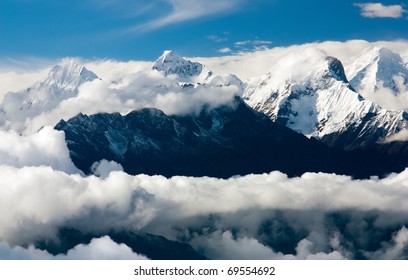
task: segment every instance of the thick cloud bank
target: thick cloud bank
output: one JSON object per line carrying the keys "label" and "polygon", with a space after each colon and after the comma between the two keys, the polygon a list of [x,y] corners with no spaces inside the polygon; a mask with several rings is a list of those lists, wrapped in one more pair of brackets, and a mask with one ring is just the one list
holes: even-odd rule
{"label": "thick cloud bank", "polygon": [[69,152],[65,142],[65,136],[63,132],[57,131],[50,127],[45,127],[36,133],[28,136],[23,136],[12,131],[8,132],[0,131],[0,165],[5,164],[17,167],[32,166],[53,166],[54,169],[63,171],[67,173],[78,173],[79,171],[72,162],[69,156]]}
{"label": "thick cloud bank", "polygon": [[[308,173],[299,178],[290,178],[279,172],[226,179],[181,177],[166,178],[161,176],[131,176],[120,171],[105,172],[105,179],[92,176],[88,177],[56,171],[49,167],[29,167],[19,168],[2,165],[0,171],[2,178],[0,185],[0,238],[4,252],[16,246],[27,246],[39,240],[55,239],[60,228],[72,228],[84,233],[104,234],[112,230],[131,230],[137,232],[148,232],[188,243],[198,252],[210,258],[221,259],[247,258],[276,259],[300,259],[389,258],[393,259],[406,258],[408,239],[407,229],[408,169],[399,174],[393,174],[384,179],[354,180],[346,176]],[[49,256],[31,248],[25,257],[29,258],[31,253],[40,258]],[[80,245],[70,252],[70,258],[76,258],[74,252],[82,252]],[[107,242],[102,244],[102,248],[113,246]],[[131,258],[131,254],[124,252],[124,258]],[[90,253],[89,257],[100,258]]]}
{"label": "thick cloud bank", "polygon": [[12,248],[5,242],[0,242],[0,259],[21,260],[34,259],[45,260],[52,259],[65,260],[72,260],[103,259],[112,260],[123,259],[128,260],[132,259],[139,260],[146,260],[147,258],[142,255],[139,255],[135,253],[127,246],[123,244],[118,244],[111,240],[110,236],[106,236],[101,238],[91,240],[91,243],[85,245],[81,244],[76,246],[65,254],[61,254],[54,256],[43,250],[36,249],[32,246],[25,248],[19,246]]}

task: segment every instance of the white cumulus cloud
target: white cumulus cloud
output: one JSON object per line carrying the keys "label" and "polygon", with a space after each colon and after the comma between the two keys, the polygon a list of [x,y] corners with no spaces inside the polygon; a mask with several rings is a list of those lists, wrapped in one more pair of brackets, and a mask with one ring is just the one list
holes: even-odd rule
{"label": "white cumulus cloud", "polygon": [[301,240],[296,247],[296,254],[284,254],[280,252],[276,252],[269,247],[262,244],[256,239],[248,237],[242,237],[234,238],[232,233],[228,231],[223,232],[217,231],[208,236],[202,236],[193,241],[193,243],[199,250],[202,249],[207,256],[216,259],[248,259],[255,260],[278,259],[294,260],[297,259],[316,259],[320,260],[329,259],[337,259],[339,260],[346,259],[340,252],[333,250],[328,253],[323,252],[313,253],[313,243],[307,239]]}
{"label": "white cumulus cloud", "polygon": [[363,17],[374,18],[401,18],[406,11],[401,5],[384,5],[381,3],[358,3],[354,4],[354,5],[361,8],[361,14]]}
{"label": "white cumulus cloud", "polygon": [[227,47],[223,48],[222,48],[218,50],[218,52],[223,54],[230,53],[233,51],[229,48]]}
{"label": "white cumulus cloud", "polygon": [[67,173],[80,173],[80,171],[75,167],[70,158],[68,149],[65,142],[65,132],[57,131],[50,127],[44,127],[38,132],[28,136],[24,136],[12,131],[8,132],[0,131],[0,164],[5,164],[21,168],[27,166],[50,166],[56,170],[63,171]]}

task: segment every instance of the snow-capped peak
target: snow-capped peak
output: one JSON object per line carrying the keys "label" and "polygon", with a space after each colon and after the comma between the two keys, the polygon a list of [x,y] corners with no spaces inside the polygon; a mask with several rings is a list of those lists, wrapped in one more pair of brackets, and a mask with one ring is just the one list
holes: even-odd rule
{"label": "snow-capped peak", "polygon": [[386,48],[375,47],[359,58],[346,69],[349,75],[351,85],[364,95],[374,93],[378,88],[383,87],[393,90],[397,94],[399,90],[396,80],[398,77],[402,78],[404,84],[408,85],[408,69],[400,55]]}
{"label": "snow-capped peak", "polygon": [[73,97],[77,95],[79,86],[86,82],[98,79],[98,76],[81,65],[74,59],[64,59],[57,65],[52,68],[45,79],[36,83],[31,87],[25,90],[18,92],[11,92],[6,94],[0,107],[0,111],[3,113],[0,117],[0,127],[7,129],[14,129],[20,132],[26,129],[26,120],[35,118],[46,112],[50,112],[59,105],[62,101]]}
{"label": "snow-capped peak", "polygon": [[[300,65],[298,69],[284,68],[284,73],[277,68],[272,72],[260,78],[254,79],[249,82],[244,93],[244,98],[251,107],[268,115],[271,119],[307,136],[319,138],[330,146],[348,149],[370,145],[402,130],[408,128],[408,119],[405,112],[387,111],[374,103],[363,98],[349,85],[342,63],[338,59],[331,57],[321,58],[312,63],[305,65],[306,73],[302,68],[300,63],[291,61],[292,65]],[[281,79],[290,76],[292,79]],[[305,61],[300,56],[299,61]],[[291,75],[292,70],[297,74]]]}
{"label": "snow-capped peak", "polygon": [[44,81],[40,82],[40,86],[41,88],[45,87],[62,90],[73,91],[77,89],[79,85],[85,82],[94,80],[99,78],[97,75],[90,71],[84,66],[79,64],[75,59],[64,59],[57,65],[52,68],[47,77]]}
{"label": "snow-capped peak", "polygon": [[166,50],[168,51],[164,51],[163,55],[158,58],[155,62],[152,68],[158,71],[164,72],[165,75],[175,74],[181,78],[188,78],[199,75],[203,69],[203,65],[197,62],[193,62],[185,59],[181,57],[171,50]]}

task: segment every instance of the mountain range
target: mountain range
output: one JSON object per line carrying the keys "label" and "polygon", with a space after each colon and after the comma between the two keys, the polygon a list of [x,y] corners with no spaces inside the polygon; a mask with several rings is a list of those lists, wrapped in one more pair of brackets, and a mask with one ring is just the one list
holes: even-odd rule
{"label": "mountain range", "polygon": [[[207,176],[223,177],[280,170],[292,176],[301,174],[307,171],[322,171],[364,177],[402,170],[408,163],[406,156],[407,142],[389,143],[392,138],[408,130],[408,112],[387,110],[360,95],[357,89],[365,91],[370,86],[386,86],[398,93],[394,81],[399,79],[406,83],[408,71],[400,56],[385,48],[374,48],[349,66],[351,81],[347,78],[343,64],[337,58],[321,55],[305,56],[289,62],[282,58],[283,63],[277,63],[267,74],[244,82],[234,75],[218,75],[202,64],[182,58],[172,51],[166,51],[152,65],[150,71],[161,73],[164,80],[170,80],[170,85],[151,84],[149,90],[172,91],[176,90],[187,96],[206,95],[223,88],[231,92],[230,96],[217,93],[215,99],[225,100],[212,106],[210,101],[200,101],[199,109],[189,113],[169,115],[157,108],[136,109],[127,113],[101,113],[94,115],[80,114],[69,120],[61,120],[55,128],[64,131],[73,162],[87,174],[91,172],[94,163],[104,159],[117,161],[131,174],[145,173],[149,174]],[[63,102],[76,96],[80,87],[85,83],[101,79],[76,60],[65,59],[50,70],[47,77],[26,90],[15,93],[8,93],[0,105],[3,126],[23,127],[29,119],[56,108]],[[134,92],[136,102],[139,93]]]}
{"label": "mountain range", "polygon": [[227,178],[236,175],[268,172],[272,170],[279,170],[291,176],[298,176],[306,172],[324,172],[346,174],[361,178],[393,171],[387,160],[376,153],[367,153],[361,151],[350,153],[335,149],[330,149],[318,141],[306,137],[272,121],[249,107],[237,96],[234,103],[213,109],[204,108],[198,115],[176,116],[169,116],[153,107],[131,112],[126,115],[103,113],[89,116],[81,114],[69,120],[58,123],[55,128],[65,132],[67,144],[74,164],[86,173],[91,173],[93,164],[103,159],[111,160],[120,163],[126,172],[132,174],[142,173],[151,175],[160,174],[170,177],[176,175],[207,176]]}
{"label": "mountain range", "polygon": [[[359,95],[350,84],[340,61],[332,56],[317,62],[315,70],[300,78],[288,81],[277,81],[272,73],[260,78],[252,80],[245,86],[244,99],[253,109],[249,108],[237,94],[233,102],[214,108],[203,107],[199,113],[180,116],[174,115],[170,116],[155,108],[148,108],[131,112],[127,115],[103,113],[89,116],[81,114],[69,120],[58,123],[55,128],[64,131],[73,162],[85,173],[90,173],[94,163],[103,159],[112,160],[121,164],[126,172],[133,174],[145,173],[152,174],[226,177],[279,170],[291,176],[300,175],[308,171],[320,171],[351,175],[358,178],[384,174],[401,170],[408,164],[404,153],[407,144],[394,145],[388,150],[389,144],[381,144],[381,141],[408,128],[408,113],[401,111],[388,111]],[[190,79],[197,79],[205,67],[177,56],[172,52],[167,51],[153,65],[154,70],[163,71],[165,75],[177,75],[184,81],[180,87],[200,87],[214,77],[210,71],[198,82],[192,83]],[[242,87],[243,83],[234,77],[235,84]],[[215,87],[231,85],[225,82]],[[292,132],[293,130],[310,138]]]}
{"label": "mountain range", "polygon": [[[368,97],[381,94],[383,89],[401,97],[407,84],[407,62],[398,54],[385,48],[372,48],[345,66],[339,59],[324,53],[311,51],[301,55],[284,56],[263,75],[243,81],[233,73],[218,73],[200,62],[181,57],[172,51],[165,51],[156,61],[107,77],[98,69],[82,65],[79,60],[66,59],[50,69],[48,75],[26,90],[7,93],[0,102],[0,127],[4,130],[16,130],[15,137],[29,133],[26,128],[34,118],[42,126],[51,123],[55,130],[63,131],[70,158],[81,173],[70,175],[55,171],[67,181],[100,182],[110,186],[115,179],[122,186],[125,179],[130,182],[129,192],[118,190],[118,195],[126,200],[133,199],[134,188],[140,189],[147,202],[155,200],[164,205],[159,212],[153,203],[151,213],[160,216],[152,223],[137,227],[117,226],[87,227],[89,221],[73,214],[65,224],[61,223],[52,228],[53,234],[33,237],[34,247],[55,254],[64,254],[79,244],[89,244],[92,239],[108,235],[114,242],[125,244],[135,252],[153,259],[206,259],[209,255],[200,244],[200,238],[190,241],[200,235],[231,237],[231,241],[256,242],[257,248],[265,246],[286,254],[296,254],[302,240],[317,242],[322,238],[314,229],[326,230],[319,222],[335,224],[334,230],[325,236],[331,247],[323,252],[340,249],[333,244],[339,239],[345,247],[356,248],[357,254],[350,257],[369,258],[359,248],[373,252],[382,246],[383,240],[392,241],[399,228],[385,223],[383,232],[375,228],[396,213],[380,216],[386,207],[360,209],[359,200],[352,197],[359,181],[366,189],[357,194],[364,197],[384,184],[401,184],[403,176],[387,177],[388,173],[399,172],[408,167],[408,115],[407,111],[386,109]],[[236,188],[246,187],[240,199],[251,209],[259,206],[262,211],[253,214],[237,205],[237,210],[226,208],[227,214],[212,209],[183,216],[172,209],[178,205],[166,199],[173,190],[160,194],[148,188],[143,178],[153,178],[154,183],[173,179],[182,184],[191,179],[199,179],[197,185],[188,185],[193,197],[206,189],[207,183],[222,178],[220,185],[233,184],[226,195],[235,192],[235,182],[245,174],[261,174],[262,185],[254,185],[251,175]],[[272,199],[281,192],[297,207],[281,210],[280,206],[261,204],[250,204],[252,192],[245,190],[249,186],[255,192],[265,191]],[[107,161],[116,169],[131,174],[161,175],[166,177],[141,175],[137,178],[118,172],[105,177],[99,166]],[[308,204],[309,192],[320,198],[335,197],[320,208],[320,202],[305,212],[300,203]],[[386,193],[381,188],[379,196],[389,197],[388,209],[399,209],[397,195]],[[167,225],[170,229],[161,231],[163,221],[173,214],[183,222]],[[327,190],[326,196],[312,193],[316,187]],[[80,212],[90,212],[88,217],[93,217],[93,208],[84,207]],[[242,219],[249,227],[235,231]],[[53,171],[49,168],[33,168],[34,172]],[[362,236],[354,245],[349,242],[355,235]],[[137,211],[139,206],[130,203],[130,213]],[[48,135],[44,134],[35,141],[46,142]],[[375,232],[367,242],[365,231]],[[308,185],[304,192],[299,191],[303,181]],[[120,217],[126,216],[126,210],[119,207]],[[87,106],[92,108],[91,113],[81,110]],[[175,175],[201,177],[197,178],[180,178]],[[107,212],[102,208],[100,216],[104,219]],[[252,230],[253,240],[244,235]],[[337,205],[338,200],[346,206],[346,210]],[[252,227],[255,216],[260,225]],[[286,220],[294,221],[292,226],[286,226]],[[189,208],[180,204],[181,213]],[[89,193],[93,194],[93,185],[89,184]],[[184,197],[184,191],[176,194]]]}
{"label": "mountain range", "polygon": [[[279,170],[293,176],[309,171],[318,171],[352,175],[359,178],[399,171],[408,165],[406,142],[391,143],[387,140],[408,130],[408,112],[387,110],[358,94],[357,89],[366,78],[357,83],[357,77],[378,75],[375,81],[379,83],[390,76],[405,77],[405,69],[400,57],[388,50],[375,48],[367,56],[355,61],[353,85],[348,79],[341,61],[331,56],[317,56],[312,61],[307,57],[299,59],[286,66],[293,70],[283,75],[279,63],[263,76],[243,82],[235,75],[217,75],[198,62],[193,62],[179,56],[172,51],[166,51],[151,65],[151,71],[157,71],[176,84],[175,89],[188,96],[194,96],[200,91],[211,92],[221,88],[231,88],[234,98],[213,106],[203,103],[198,111],[179,115],[169,115],[157,108],[138,109],[127,113],[99,113],[95,115],[80,114],[66,121],[62,120],[54,127],[65,132],[67,144],[74,164],[87,174],[91,173],[93,164],[103,159],[119,162],[129,174],[152,174],[226,177]],[[74,60],[67,59],[51,69],[47,77],[27,90],[6,95],[1,105],[3,122],[19,122],[22,127],[27,119],[56,108],[60,103],[76,96],[81,85],[101,78]],[[151,84],[151,88],[159,87],[162,92],[164,86]]]}

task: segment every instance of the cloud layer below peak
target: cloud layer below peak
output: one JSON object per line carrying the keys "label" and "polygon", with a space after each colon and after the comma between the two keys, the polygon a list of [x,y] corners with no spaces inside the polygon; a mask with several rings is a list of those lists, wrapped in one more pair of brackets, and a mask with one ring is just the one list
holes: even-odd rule
{"label": "cloud layer below peak", "polygon": [[408,242],[406,227],[408,220],[406,202],[408,198],[408,169],[399,174],[393,174],[384,179],[354,180],[346,176],[308,173],[298,178],[290,178],[279,172],[233,178],[229,179],[149,176],[143,175],[131,176],[119,171],[106,172],[105,178],[85,177],[75,174],[71,175],[45,167],[27,167],[20,169],[14,167],[1,165],[2,181],[0,185],[0,238],[5,248],[33,244],[37,241],[55,239],[60,228],[71,228],[83,233],[107,234],[112,230],[124,229],[145,232],[163,236],[171,240],[184,240],[200,253],[214,259],[253,258],[255,252],[264,252],[258,257],[265,258],[395,258],[404,258]]}

